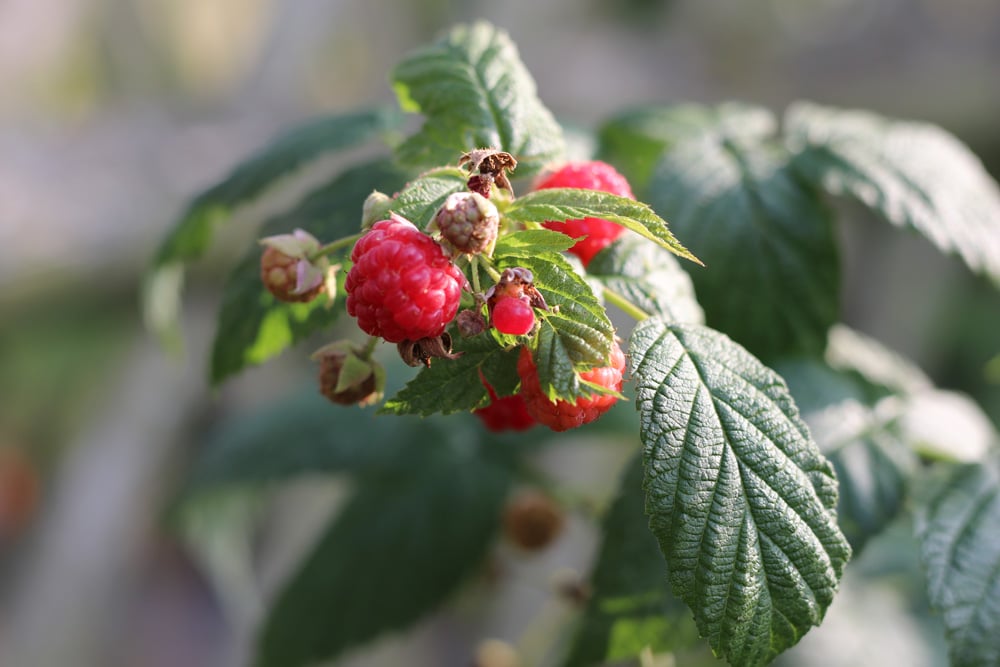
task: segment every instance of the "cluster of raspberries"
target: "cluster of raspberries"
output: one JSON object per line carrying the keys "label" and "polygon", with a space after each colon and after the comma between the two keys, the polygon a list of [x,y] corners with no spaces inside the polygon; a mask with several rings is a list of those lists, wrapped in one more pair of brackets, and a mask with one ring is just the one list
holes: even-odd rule
{"label": "cluster of raspberries", "polygon": [[[448,356],[451,344],[445,329],[457,318],[462,291],[470,289],[464,274],[452,261],[458,255],[490,254],[498,234],[500,213],[487,197],[489,182],[509,187],[502,168],[492,172],[483,167],[472,178],[487,181],[486,187],[450,195],[434,217],[434,237],[395,213],[372,224],[353,247],[345,283],[347,311],[365,333],[399,345],[401,353],[409,363],[428,363],[431,356]],[[601,393],[572,402],[550,400],[541,389],[534,360],[525,346],[516,365],[522,387],[515,396],[499,397],[484,379],[492,403],[476,412],[490,430],[526,429],[539,422],[559,432],[591,422],[609,409],[616,400],[614,393]],[[529,334],[536,326],[535,309],[546,309],[545,301],[533,284],[530,270],[506,269],[498,282],[476,301],[487,306],[489,325],[501,333],[519,336]],[[536,188],[576,188],[605,191],[632,198],[632,192],[623,176],[604,162],[570,163],[538,180]],[[570,250],[586,265],[599,250],[611,243],[625,229],[607,220],[591,218],[543,223],[546,227],[580,239]],[[625,360],[621,349],[615,343],[608,367],[596,368],[580,375],[583,381],[618,392],[622,385]],[[294,284],[293,271],[300,256],[282,264],[272,248],[267,255],[266,285],[278,275],[285,284]],[[474,166],[495,164],[489,154],[474,157]],[[477,332],[464,325],[459,316],[459,329],[464,335]]]}

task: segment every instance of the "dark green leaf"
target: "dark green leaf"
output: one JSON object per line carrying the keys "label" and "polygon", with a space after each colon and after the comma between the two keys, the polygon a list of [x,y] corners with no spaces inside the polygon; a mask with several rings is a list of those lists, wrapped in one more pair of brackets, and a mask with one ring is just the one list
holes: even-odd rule
{"label": "dark green leaf", "polygon": [[1000,664],[1000,534],[1000,463],[993,459],[984,464],[956,466],[942,485],[918,511],[917,535],[921,545],[921,554],[926,570],[930,600],[943,616],[952,664],[958,667],[983,667]]}
{"label": "dark green leaf", "polygon": [[[333,323],[343,310],[342,302],[329,305],[328,300],[322,297],[308,303],[290,304],[275,299],[261,283],[259,265],[261,249],[254,245],[246,254],[228,278],[223,294],[211,363],[211,380],[218,383],[249,365],[261,363],[301,340]],[[321,242],[328,242],[357,232],[360,228],[361,207],[366,195],[374,189],[395,189],[405,177],[386,161],[376,161],[348,170],[326,186],[312,193],[293,210],[267,223],[262,230],[262,236],[291,232],[297,227],[313,233]]]}
{"label": "dark green leaf", "polygon": [[632,235],[623,235],[593,258],[587,268],[588,276],[598,279],[604,288],[622,297],[648,315],[660,316],[669,321],[695,323],[702,323],[705,315],[696,300],[691,279],[673,255],[645,240]]}
{"label": "dark green leaf", "polygon": [[409,448],[422,450],[407,473],[365,481],[280,593],[263,626],[256,663],[259,667],[296,667],[333,659],[346,649],[368,641],[385,632],[404,628],[441,604],[480,566],[497,528],[503,502],[511,481],[511,469],[492,457],[504,448],[486,448],[474,439],[447,439],[443,430],[434,438],[409,442]]}
{"label": "dark green leaf", "polygon": [[[470,339],[455,338],[454,351],[462,353],[458,359],[434,359],[429,368],[424,368],[400,391],[385,403],[381,411],[399,414],[412,414],[427,416],[437,413],[446,414],[472,410],[486,404],[488,395],[479,375],[479,370],[484,369],[484,375],[493,376],[493,368],[505,366],[516,368],[518,350],[503,350],[489,335],[481,334]],[[509,382],[501,388],[507,391]]]}
{"label": "dark green leaf", "polygon": [[724,335],[701,326],[667,324],[655,318],[639,323],[631,337],[629,369],[634,381],[644,451],[646,506],[651,528],[667,561],[674,592],[692,608],[701,633],[717,652],[736,665],[764,665],[799,640],[810,627],[820,624],[852,550],[836,524],[837,489],[833,470],[811,438],[781,378]]}
{"label": "dark green leaf", "polygon": [[650,200],[659,213],[670,219],[674,231],[707,266],[703,269],[687,266],[709,326],[728,334],[756,355],[767,360],[794,353],[820,355],[825,348],[827,331],[839,317],[839,258],[830,213],[813,190],[798,181],[789,169],[785,151],[761,140],[727,136],[723,129],[677,144],[658,164],[651,183]]}
{"label": "dark green leaf", "polygon": [[532,352],[532,358],[537,370],[540,386],[550,400],[574,400],[577,396],[587,393],[583,388],[564,339],[547,320],[542,323],[538,334],[536,347]]}
{"label": "dark green leaf", "polygon": [[421,229],[425,228],[449,195],[466,189],[467,176],[461,169],[450,167],[441,167],[427,171],[408,183],[393,199],[391,210],[405,218]]}
{"label": "dark green leaf", "polygon": [[327,153],[365,143],[399,124],[399,112],[381,108],[347,114],[324,117],[296,128],[276,140],[257,154],[242,162],[224,180],[195,197],[157,251],[152,268],[144,283],[144,306],[150,326],[165,334],[173,326],[178,311],[184,264],[198,258],[209,248],[217,225],[231,216],[235,208],[256,198],[301,166]]}
{"label": "dark green leaf", "polygon": [[625,471],[617,498],[602,521],[603,536],[595,567],[591,577],[592,592],[565,664],[566,667],[581,667],[635,657],[647,646],[656,652],[684,648],[699,641],[697,630],[686,604],[672,595],[667,578],[667,568],[655,538],[649,530],[647,518],[643,509],[642,479],[644,467],[638,455]]}
{"label": "dark green leaf", "polygon": [[919,232],[943,252],[960,256],[972,270],[990,277],[995,284],[1000,285],[1000,189],[979,160],[963,143],[940,127],[925,123],[892,120],[867,111],[842,110],[799,102],[788,109],[785,122],[790,144],[797,153],[793,165],[804,176],[834,194],[852,197],[881,215],[892,224]]}
{"label": "dark green leaf", "polygon": [[396,67],[392,76],[402,110],[422,113],[426,119],[422,129],[398,147],[398,156],[404,163],[428,166],[455,163],[462,153],[476,148],[495,147],[511,153],[518,161],[518,175],[529,175],[546,163],[561,156],[564,146],[561,128],[538,98],[534,81],[522,62],[515,46],[506,33],[484,22],[453,28],[442,40],[413,54]]}
{"label": "dark green leaf", "polygon": [[715,107],[687,104],[668,106],[647,106],[626,110],[608,120],[599,130],[598,157],[615,165],[627,178],[637,194],[644,194],[656,163],[662,154],[678,143],[704,132],[718,132],[721,127],[728,134],[762,137],[773,136],[778,122],[768,109],[736,103],[727,103]]}
{"label": "dark green leaf", "polygon": [[525,222],[563,221],[572,219],[599,218],[615,222],[651,240],[675,254],[700,264],[699,260],[686,249],[672,234],[665,220],[661,218],[647,205],[629,198],[603,192],[570,188],[551,188],[534,191],[517,198],[504,213],[510,219]]}

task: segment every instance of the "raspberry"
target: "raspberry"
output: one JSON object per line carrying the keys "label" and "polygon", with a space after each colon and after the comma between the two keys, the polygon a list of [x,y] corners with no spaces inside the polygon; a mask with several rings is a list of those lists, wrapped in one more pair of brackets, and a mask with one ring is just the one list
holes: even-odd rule
{"label": "raspberry", "polygon": [[543,493],[533,490],[527,490],[521,492],[508,502],[504,510],[503,519],[504,534],[509,541],[521,548],[530,551],[538,551],[549,545],[560,534],[564,521],[563,513],[557,504]]}
{"label": "raspberry", "polygon": [[456,192],[448,196],[436,215],[434,221],[444,240],[457,251],[468,254],[490,253],[497,237],[500,217],[496,206],[486,198],[474,192]]}
{"label": "raspberry", "polygon": [[481,419],[488,430],[495,432],[501,432],[507,430],[521,431],[529,429],[537,423],[526,410],[523,397],[517,394],[510,396],[498,397],[494,389],[480,374],[480,378],[487,389],[492,402],[485,407],[475,410],[474,414]]}
{"label": "raspberry", "polygon": [[502,296],[496,300],[492,310],[491,317],[493,325],[501,333],[513,335],[525,335],[531,331],[535,323],[535,315],[527,297],[518,298],[506,296]]}
{"label": "raspberry", "polygon": [[[605,192],[634,199],[634,195],[625,177],[609,164],[599,161],[570,162],[536,183],[536,189],[560,188],[578,188]],[[545,227],[572,237],[587,236],[575,244],[569,251],[577,255],[586,266],[595,254],[615,240],[626,229],[615,223],[604,219],[591,218],[562,221],[548,221],[543,223]]]}
{"label": "raspberry", "polygon": [[320,393],[332,402],[341,405],[370,405],[381,398],[384,381],[384,371],[376,362],[365,358],[365,352],[345,341],[325,345],[315,352],[311,357],[319,363],[319,379]]}
{"label": "raspberry", "polygon": [[[550,401],[541,388],[538,378],[537,369],[527,348],[523,347],[519,356],[517,369],[521,382],[520,395],[524,398],[527,411],[539,422],[556,431],[563,431],[581,426],[595,420],[611,408],[617,399],[613,394],[596,394],[588,398],[579,398],[573,403],[562,400]],[[611,366],[595,368],[580,374],[581,379],[600,386],[617,391],[621,389],[626,358],[618,344],[614,343],[611,354]]]}
{"label": "raspberry", "polygon": [[416,341],[441,335],[450,321],[455,317],[466,279],[439,244],[404,218],[393,213],[390,219],[377,222],[356,243],[351,255],[353,265],[346,277],[345,287],[347,294],[346,306],[349,314],[356,318],[360,329],[373,336],[379,336],[389,342]]}

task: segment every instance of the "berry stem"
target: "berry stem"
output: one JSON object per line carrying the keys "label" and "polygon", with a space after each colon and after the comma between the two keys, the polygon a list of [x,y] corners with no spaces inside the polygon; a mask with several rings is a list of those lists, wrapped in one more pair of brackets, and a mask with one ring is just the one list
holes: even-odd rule
{"label": "berry stem", "polygon": [[628,315],[638,321],[642,321],[652,316],[650,314],[641,309],[622,295],[606,287],[603,291],[605,299],[610,303],[616,306]]}
{"label": "berry stem", "polygon": [[375,336],[369,336],[368,340],[365,345],[360,356],[363,360],[367,361],[371,359],[372,355],[379,340],[379,338]]}
{"label": "berry stem", "polygon": [[334,241],[322,246],[308,257],[310,261],[314,260],[320,257],[328,255],[336,251],[353,244],[363,235],[363,232],[347,236]]}
{"label": "berry stem", "polygon": [[481,290],[479,276],[479,260],[478,255],[472,255],[469,260],[472,278],[473,294],[480,294]]}

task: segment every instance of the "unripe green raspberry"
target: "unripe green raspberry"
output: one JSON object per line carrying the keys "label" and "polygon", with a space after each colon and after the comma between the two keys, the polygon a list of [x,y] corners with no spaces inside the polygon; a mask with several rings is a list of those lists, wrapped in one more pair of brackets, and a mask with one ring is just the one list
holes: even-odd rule
{"label": "unripe green raspberry", "polygon": [[489,200],[477,193],[471,192],[459,192],[449,195],[437,213],[434,222],[441,234],[444,241],[457,251],[468,254],[491,253],[497,237],[500,216],[496,206]]}

